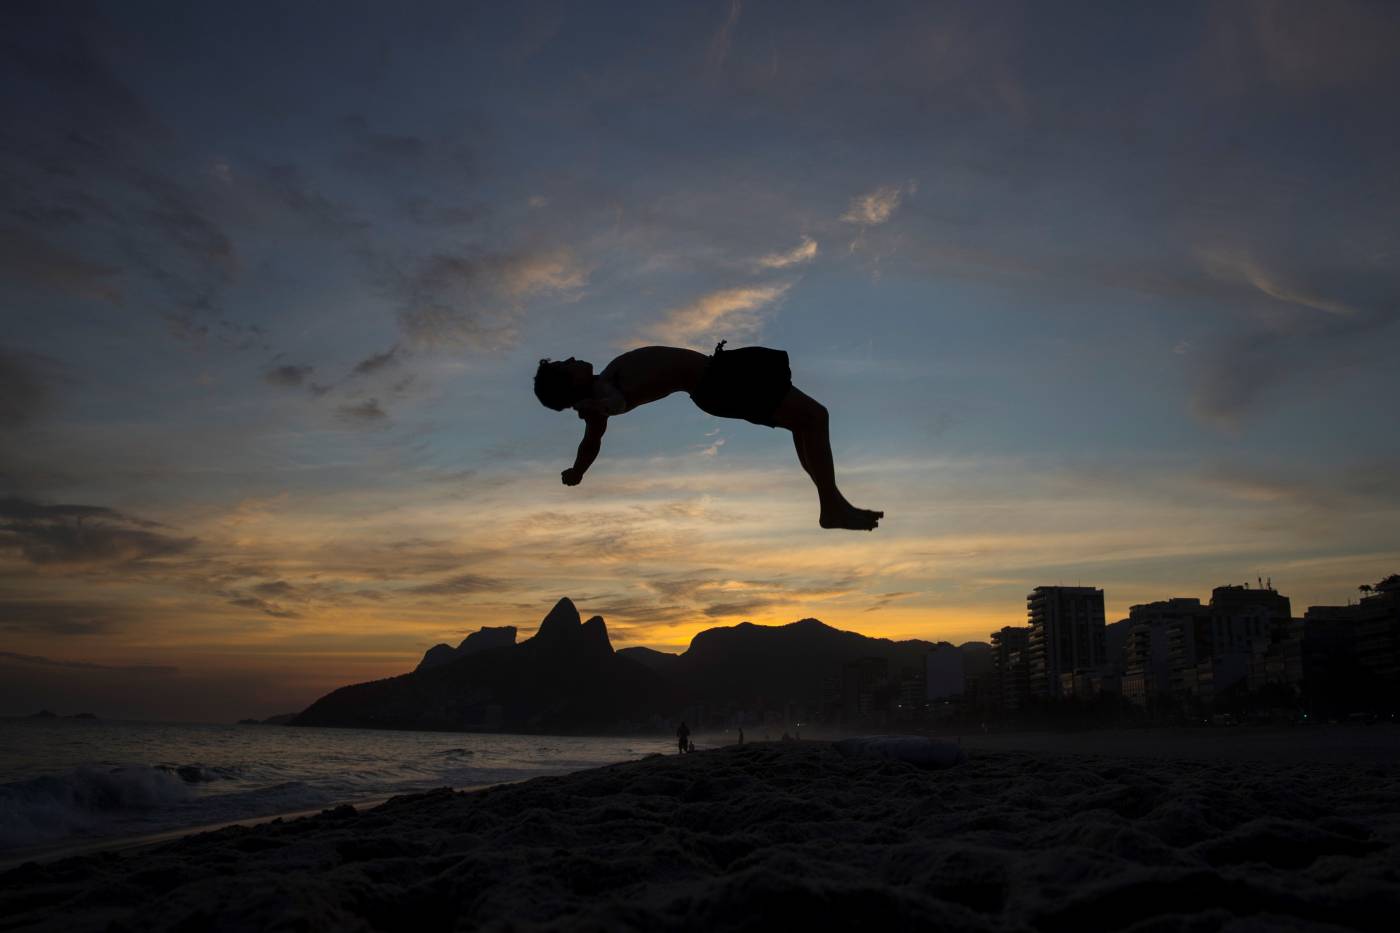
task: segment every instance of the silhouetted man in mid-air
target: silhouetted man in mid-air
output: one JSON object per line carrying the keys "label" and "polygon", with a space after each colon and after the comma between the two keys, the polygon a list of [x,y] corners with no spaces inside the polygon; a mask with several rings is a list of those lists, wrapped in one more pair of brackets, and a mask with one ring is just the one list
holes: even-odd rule
{"label": "silhouetted man in mid-air", "polygon": [[829,436],[827,408],[792,385],[787,353],[763,347],[749,347],[725,352],[722,340],[711,357],[683,348],[652,346],[632,350],[617,357],[597,376],[591,363],[572,358],[562,361],[541,360],[535,379],[535,393],[542,403],[558,412],[573,407],[587,426],[573,466],[561,472],[564,485],[577,485],[598,455],[608,418],[677,392],[687,392],[700,409],[717,417],[738,418],[769,427],[782,427],[791,431],[800,463],[817,487],[821,508],[819,522],[822,527],[873,531],[884,513],[851,506],[836,486]]}

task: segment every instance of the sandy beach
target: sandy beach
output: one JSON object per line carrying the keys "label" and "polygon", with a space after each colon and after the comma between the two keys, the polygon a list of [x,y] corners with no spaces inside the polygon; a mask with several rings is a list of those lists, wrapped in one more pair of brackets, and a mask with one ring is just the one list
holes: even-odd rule
{"label": "sandy beach", "polygon": [[96,930],[239,929],[737,929],[837,927],[995,929],[1391,929],[1400,911],[1400,768],[1384,764],[1195,760],[972,749],[965,764],[926,772],[900,762],[848,759],[823,742],[734,745],[689,755],[652,758],[468,793],[441,791],[401,797],[360,813],[347,806],[302,819],[223,829],[128,853],[109,852],[20,867],[0,875],[0,929]]}

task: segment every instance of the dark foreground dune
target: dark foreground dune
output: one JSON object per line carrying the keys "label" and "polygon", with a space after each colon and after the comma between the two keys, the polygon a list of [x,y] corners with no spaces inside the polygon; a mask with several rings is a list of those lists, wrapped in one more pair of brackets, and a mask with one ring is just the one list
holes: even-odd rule
{"label": "dark foreground dune", "polygon": [[1180,761],[982,751],[952,770],[920,771],[899,762],[845,760],[824,742],[730,747],[683,757],[657,758],[466,794],[445,791],[399,798],[362,813],[345,808],[298,820],[222,830],[127,854],[104,853],[14,869],[0,876],[0,929],[115,930],[296,929],[753,929],[770,928],[1143,930],[1396,929],[1400,921],[1400,770],[1382,766]]}

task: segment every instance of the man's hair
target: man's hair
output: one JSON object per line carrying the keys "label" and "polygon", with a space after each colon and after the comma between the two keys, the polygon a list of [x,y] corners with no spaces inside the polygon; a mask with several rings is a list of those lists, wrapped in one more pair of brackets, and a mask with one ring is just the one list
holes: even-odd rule
{"label": "man's hair", "polygon": [[563,370],[560,362],[553,362],[546,358],[540,361],[534,381],[534,390],[537,397],[545,406],[557,411],[562,411],[572,406],[580,397],[581,393],[567,373]]}

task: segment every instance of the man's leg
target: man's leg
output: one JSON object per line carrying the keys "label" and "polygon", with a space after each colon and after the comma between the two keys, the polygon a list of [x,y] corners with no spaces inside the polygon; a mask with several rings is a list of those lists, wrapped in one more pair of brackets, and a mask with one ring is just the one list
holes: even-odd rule
{"label": "man's leg", "polygon": [[834,475],[834,464],[830,446],[828,412],[824,406],[794,387],[790,390],[773,415],[774,423],[791,431],[799,461],[817,488],[821,505],[820,525],[826,528],[845,528],[859,530],[873,530],[884,513],[854,507],[846,500],[837,487]]}

